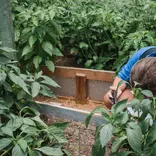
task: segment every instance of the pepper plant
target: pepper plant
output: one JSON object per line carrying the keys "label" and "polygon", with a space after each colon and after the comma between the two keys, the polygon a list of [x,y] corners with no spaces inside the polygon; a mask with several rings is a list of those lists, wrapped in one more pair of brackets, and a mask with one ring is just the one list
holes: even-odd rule
{"label": "pepper plant", "polygon": [[10,155],[15,156],[39,156],[43,155],[56,156],[63,156],[67,151],[63,149],[63,144],[67,142],[66,138],[64,136],[64,130],[69,123],[54,123],[49,126],[40,119],[40,114],[36,109],[40,107],[32,99],[38,95],[38,94],[42,94],[48,96],[54,96],[49,87],[49,86],[58,87],[58,84],[57,84],[47,76],[42,75],[42,72],[39,72],[34,75],[29,74],[31,73],[23,74],[21,73],[20,69],[17,65],[17,61],[13,61],[10,54],[17,52],[10,48],[0,47],[0,120],[1,118],[0,127],[0,156],[6,156]]}
{"label": "pepper plant", "polygon": [[114,104],[111,110],[109,111],[101,107],[99,107],[92,111],[88,116],[86,120],[86,126],[88,126],[91,118],[94,113],[100,113],[106,123],[101,125],[97,127],[96,131],[95,140],[92,150],[92,156],[103,156],[106,151],[106,147],[108,143],[112,143],[111,150],[111,156],[146,156],[151,156],[156,155],[156,138],[155,134],[156,130],[156,99],[153,95],[151,91],[147,90],[143,90],[140,88],[135,88],[134,91],[136,98],[129,103],[128,104],[127,99],[121,101]]}

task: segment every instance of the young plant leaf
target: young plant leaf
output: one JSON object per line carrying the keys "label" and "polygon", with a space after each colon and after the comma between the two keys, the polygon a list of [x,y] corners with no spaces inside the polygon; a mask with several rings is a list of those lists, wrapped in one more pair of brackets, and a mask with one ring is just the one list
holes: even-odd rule
{"label": "young plant leaf", "polygon": [[113,133],[113,126],[110,124],[106,125],[105,125],[101,128],[100,133],[100,142],[102,146],[102,148],[106,146],[107,143],[111,140]]}
{"label": "young plant leaf", "polygon": [[50,71],[54,72],[55,68],[54,63],[51,61],[47,60],[46,59],[45,64]]}
{"label": "young plant leaf", "polygon": [[2,150],[6,147],[11,144],[12,140],[13,139],[6,138],[4,138],[0,140],[0,152]]}
{"label": "young plant leaf", "polygon": [[12,156],[26,156],[26,152],[25,154],[17,143],[12,150]]}
{"label": "young plant leaf", "polygon": [[29,39],[29,44],[31,48],[32,48],[34,44],[37,40],[37,37],[35,35],[31,35]]}
{"label": "young plant leaf", "polygon": [[39,148],[37,148],[35,149],[43,153],[44,154],[48,155],[49,156],[53,155],[53,156],[57,155],[58,156],[62,156],[63,154],[60,148],[54,148],[46,146]]}
{"label": "young plant leaf", "polygon": [[33,62],[35,66],[35,67],[37,70],[39,66],[42,61],[42,57],[41,57],[38,55],[33,58]]}
{"label": "young plant leaf", "polygon": [[32,92],[32,97],[35,97],[39,94],[40,90],[40,84],[37,82],[33,82],[31,86]]}
{"label": "young plant leaf", "polygon": [[52,56],[53,46],[49,41],[46,41],[42,43],[42,47],[46,53],[47,52],[50,56]]}

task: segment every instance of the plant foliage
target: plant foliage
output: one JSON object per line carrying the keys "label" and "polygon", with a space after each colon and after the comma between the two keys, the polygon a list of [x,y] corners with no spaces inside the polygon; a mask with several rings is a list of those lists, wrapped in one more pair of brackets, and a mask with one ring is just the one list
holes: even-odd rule
{"label": "plant foliage", "polygon": [[38,94],[42,94],[48,96],[54,96],[49,87],[47,86],[53,86],[58,87],[58,84],[57,84],[47,76],[42,75],[42,71],[37,73],[38,74],[32,75],[30,73],[22,74],[19,67],[17,66],[17,62],[12,60],[10,57],[10,53],[17,52],[10,48],[0,47],[0,120],[1,118],[0,127],[0,156],[6,156],[10,155],[15,156],[39,156],[43,155],[62,156],[64,155],[63,148],[63,144],[67,142],[66,138],[64,136],[64,130],[69,123],[58,123],[60,124],[54,123],[49,126],[42,121],[40,117],[40,113],[37,110],[38,106],[33,100]]}
{"label": "plant foliage", "polygon": [[92,156],[103,156],[106,151],[106,146],[108,143],[112,143],[111,150],[111,156],[138,156],[142,155],[151,156],[155,155],[156,142],[156,138],[155,134],[156,130],[156,99],[150,91],[138,88],[133,90],[136,96],[129,104],[126,99],[117,103],[112,107],[111,111],[106,110],[102,107],[98,107],[89,114],[86,120],[86,126],[88,126],[91,118],[94,113],[101,112],[101,114],[106,123],[101,125],[97,127],[95,138],[95,142],[92,149]]}

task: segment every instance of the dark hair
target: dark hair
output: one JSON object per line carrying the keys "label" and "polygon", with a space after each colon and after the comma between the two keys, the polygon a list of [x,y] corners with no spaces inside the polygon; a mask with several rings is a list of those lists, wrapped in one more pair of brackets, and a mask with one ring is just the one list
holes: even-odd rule
{"label": "dark hair", "polygon": [[152,91],[153,94],[156,95],[156,57],[149,57],[138,61],[133,67],[131,71],[130,78],[130,82],[133,87],[134,87],[134,81],[135,81],[139,83],[139,87],[144,88],[142,89],[147,89],[151,91]]}

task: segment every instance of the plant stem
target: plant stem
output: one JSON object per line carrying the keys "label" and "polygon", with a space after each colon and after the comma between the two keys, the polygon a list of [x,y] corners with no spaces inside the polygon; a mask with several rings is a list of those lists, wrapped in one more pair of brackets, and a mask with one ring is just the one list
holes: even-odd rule
{"label": "plant stem", "polygon": [[5,156],[13,147],[12,145],[10,148],[3,153],[2,152],[1,156]]}
{"label": "plant stem", "polygon": [[92,47],[87,34],[86,33],[87,32],[85,32],[87,40],[90,47],[95,56],[97,56],[96,52],[94,51],[93,47]]}

